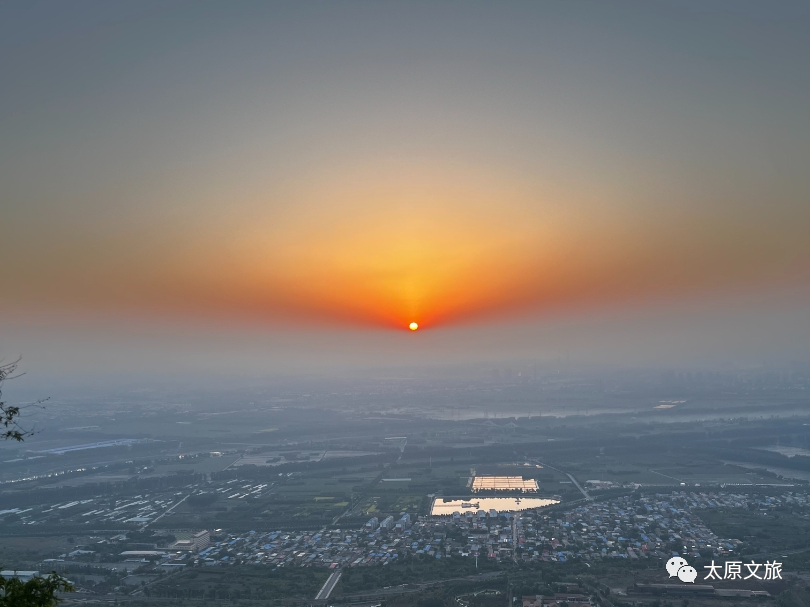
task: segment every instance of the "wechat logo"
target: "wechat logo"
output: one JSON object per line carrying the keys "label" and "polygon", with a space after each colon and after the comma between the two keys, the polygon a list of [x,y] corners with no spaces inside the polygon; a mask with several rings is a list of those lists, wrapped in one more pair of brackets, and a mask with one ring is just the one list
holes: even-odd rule
{"label": "wechat logo", "polygon": [[678,577],[680,581],[687,583],[694,583],[697,576],[697,572],[693,567],[689,566],[685,559],[678,557],[673,557],[667,562],[666,567],[670,577]]}

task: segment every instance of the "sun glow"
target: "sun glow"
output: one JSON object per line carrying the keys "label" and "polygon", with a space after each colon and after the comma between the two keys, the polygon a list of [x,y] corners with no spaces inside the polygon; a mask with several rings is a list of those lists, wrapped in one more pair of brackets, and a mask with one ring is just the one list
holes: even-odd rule
{"label": "sun glow", "polygon": [[[627,297],[668,262],[687,263],[687,251],[675,255],[673,247],[666,248],[670,258],[647,255],[638,267],[616,242],[631,242],[631,236],[608,216],[594,216],[590,226],[566,216],[561,209],[586,209],[588,196],[543,185],[542,199],[557,202],[543,206],[542,221],[530,191],[510,175],[443,165],[440,174],[432,167],[390,168],[365,162],[362,174],[349,167],[338,175],[326,172],[283,194],[297,203],[282,215],[255,202],[245,202],[251,221],[236,216],[224,241],[222,224],[201,224],[185,250],[175,250],[168,233],[154,254],[179,256],[170,263],[141,264],[147,273],[134,280],[140,269],[129,272],[132,295],[126,302],[143,296],[145,305],[179,310],[194,306],[202,311],[265,319],[286,318],[371,326],[396,331],[417,331],[424,323],[434,329],[490,316],[566,308],[572,303],[589,304],[608,299]],[[667,289],[675,288],[671,276],[660,284]],[[217,241],[222,245],[214,248],[204,243]]]}

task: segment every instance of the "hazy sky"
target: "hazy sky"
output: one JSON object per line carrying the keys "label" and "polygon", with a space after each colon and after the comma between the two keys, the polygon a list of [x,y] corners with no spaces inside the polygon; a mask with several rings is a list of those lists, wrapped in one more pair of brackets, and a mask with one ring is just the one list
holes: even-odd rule
{"label": "hazy sky", "polygon": [[[256,338],[255,350],[289,360],[287,348],[303,362],[343,357],[345,343],[370,360],[405,347],[412,357],[578,351],[643,360],[666,356],[675,335],[680,357],[690,357],[689,335],[718,356],[806,356],[810,316],[810,5],[806,2],[259,2],[25,2],[0,3],[0,351],[45,359],[57,352],[87,352],[76,359],[93,366],[187,343],[186,354],[166,354],[161,365],[198,355],[212,361]],[[404,332],[413,319],[422,327],[417,335]]]}

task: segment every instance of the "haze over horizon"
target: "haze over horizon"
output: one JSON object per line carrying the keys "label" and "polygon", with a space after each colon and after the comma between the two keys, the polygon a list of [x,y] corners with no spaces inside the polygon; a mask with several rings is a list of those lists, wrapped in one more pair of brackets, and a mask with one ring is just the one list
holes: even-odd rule
{"label": "haze over horizon", "polygon": [[802,2],[671,2],[648,3],[232,3],[140,2],[8,3],[0,7],[0,259],[0,357],[24,356],[27,369],[57,376],[155,369],[171,373],[263,373],[558,357],[594,362],[659,366],[778,364],[810,358],[810,170],[809,8]]}

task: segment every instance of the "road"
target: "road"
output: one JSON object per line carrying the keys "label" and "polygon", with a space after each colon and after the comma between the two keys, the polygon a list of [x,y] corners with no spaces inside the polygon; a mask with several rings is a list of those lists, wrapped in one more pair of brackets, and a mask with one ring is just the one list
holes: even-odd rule
{"label": "road", "polygon": [[191,496],[193,492],[184,497],[161,514],[153,520],[147,522],[143,524],[140,530],[142,531],[146,529],[149,525],[155,523],[166,515],[170,513],[179,505]]}
{"label": "road", "polygon": [[575,486],[582,494],[587,501],[593,501],[594,498],[590,496],[587,492],[578,482],[572,475],[542,462],[538,462],[543,466],[561,473],[566,475]]}
{"label": "road", "polygon": [[683,480],[663,473],[661,473],[655,470],[650,469],[650,472],[669,478],[676,481],[680,483],[681,483],[685,482]]}
{"label": "road", "polygon": [[784,550],[778,551],[774,551],[766,553],[762,553],[751,555],[746,555],[746,558],[750,558],[753,560],[762,560],[772,558],[774,559],[801,553],[810,551],[810,548],[800,548],[798,549]]}
{"label": "road", "polygon": [[[411,584],[341,595],[341,599],[349,599],[362,600],[371,597],[381,597],[419,592],[433,586],[462,581],[477,582],[490,581],[505,575],[506,571],[494,571],[475,575]],[[74,593],[60,595],[66,605],[81,605],[87,603],[126,603],[134,601],[144,602],[143,588],[141,587],[127,595],[112,594],[100,595],[85,595]],[[324,597],[323,592],[334,578],[334,583],[329,588],[330,595],[340,576],[340,572],[335,570],[317,596],[315,600],[328,600],[328,594]],[[176,606],[178,599],[173,597],[152,597],[148,599],[150,603],[163,603]],[[290,599],[290,605],[312,605],[312,599]],[[189,604],[206,603],[209,599],[187,598]],[[164,576],[148,584],[166,580],[168,576]],[[168,573],[169,577],[181,572],[177,571]]]}
{"label": "road", "polygon": [[593,501],[593,499],[586,491],[571,474],[565,473],[571,481],[587,500]]}
{"label": "road", "polygon": [[322,600],[327,601],[343,573],[339,570],[335,570],[329,577],[324,584],[314,599],[317,601]]}
{"label": "road", "polygon": [[476,582],[489,581],[493,579],[501,577],[507,573],[504,571],[491,572],[455,578],[444,579],[418,583],[403,584],[399,586],[387,587],[370,591],[365,591],[348,594],[341,594],[341,599],[367,599],[373,597],[381,597],[402,594],[410,594],[418,592],[434,586],[441,585],[453,582],[465,581]]}

